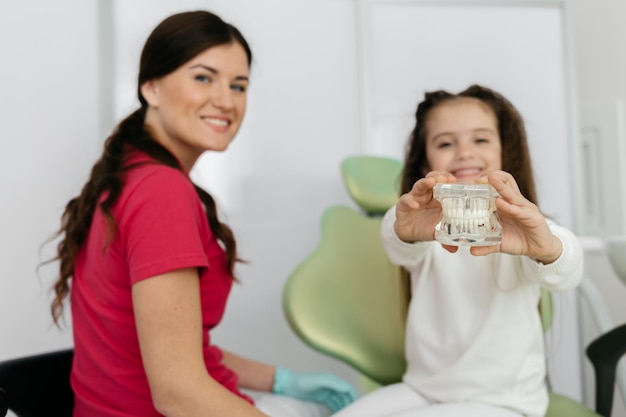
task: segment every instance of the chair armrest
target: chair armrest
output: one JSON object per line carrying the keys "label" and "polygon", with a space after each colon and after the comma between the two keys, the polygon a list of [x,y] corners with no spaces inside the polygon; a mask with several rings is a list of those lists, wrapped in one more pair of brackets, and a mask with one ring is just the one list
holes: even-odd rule
{"label": "chair armrest", "polygon": [[8,412],[8,397],[5,391],[1,388],[0,389],[0,417],[5,417]]}
{"label": "chair armrest", "polygon": [[598,337],[587,347],[586,352],[594,368],[596,385],[596,412],[601,415],[606,417],[610,416],[612,407],[617,367],[619,361],[626,352],[626,323]]}

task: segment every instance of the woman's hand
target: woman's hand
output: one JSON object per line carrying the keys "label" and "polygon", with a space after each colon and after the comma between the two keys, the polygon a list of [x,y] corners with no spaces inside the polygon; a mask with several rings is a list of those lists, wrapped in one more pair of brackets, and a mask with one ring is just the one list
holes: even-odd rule
{"label": "woman's hand", "polygon": [[503,171],[492,171],[476,182],[488,183],[494,187],[500,196],[496,200],[497,213],[502,229],[502,242],[498,245],[493,246],[471,247],[470,252],[474,255],[484,255],[496,252],[501,252],[514,255],[524,255],[546,264],[553,262],[559,257],[562,251],[561,241],[551,233],[545,218],[536,205],[529,201],[522,195],[516,182],[512,175]]}
{"label": "woman's hand", "polygon": [[[435,227],[440,220],[442,213],[442,209],[440,204],[433,196],[433,189],[436,183],[452,183],[456,182],[456,178],[452,175],[448,173],[439,171],[434,171],[429,173],[423,178],[417,181],[409,192],[401,196],[396,205],[396,214],[395,231],[398,237],[405,242],[428,241],[434,240],[434,235]],[[445,248],[453,252],[458,248],[444,245]]]}
{"label": "woman's hand", "polygon": [[326,405],[334,412],[336,412],[347,406],[358,398],[358,394],[351,384],[334,374],[330,373],[297,373],[283,367],[277,367],[275,371],[274,383],[271,391],[276,394],[289,396],[295,398],[306,401],[311,401]]}

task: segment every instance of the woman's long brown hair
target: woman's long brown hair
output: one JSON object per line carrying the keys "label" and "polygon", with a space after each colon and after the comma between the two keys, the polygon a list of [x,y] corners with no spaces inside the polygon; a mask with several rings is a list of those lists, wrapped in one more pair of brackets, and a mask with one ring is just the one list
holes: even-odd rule
{"label": "woman's long brown hair", "polygon": [[[249,66],[252,61],[252,54],[247,42],[237,29],[206,10],[180,13],[167,18],[156,27],[147,39],[141,55],[137,92],[141,106],[121,122],[105,142],[102,155],[92,168],[90,176],[79,195],[68,202],[61,219],[61,226],[57,235],[63,237],[58,245],[55,260],[59,261],[59,276],[53,286],[55,297],[51,305],[51,314],[56,325],[63,314],[64,302],[70,291],[70,282],[74,274],[75,260],[84,243],[90,228],[95,210],[100,209],[104,213],[111,236],[115,233],[116,222],[111,210],[118,198],[124,185],[124,173],[131,168],[126,163],[128,152],[134,149],[143,151],[159,163],[181,170],[181,166],[173,154],[153,139],[144,127],[147,104],[141,93],[141,85],[147,81],[165,76],[207,49],[218,45],[238,43],[245,49]],[[234,265],[238,261],[236,241],[231,229],[218,219],[216,204],[212,196],[207,192],[194,184],[197,194],[205,207],[210,229],[225,247],[227,263],[230,274],[235,280]],[[102,195],[107,197],[100,201]]]}

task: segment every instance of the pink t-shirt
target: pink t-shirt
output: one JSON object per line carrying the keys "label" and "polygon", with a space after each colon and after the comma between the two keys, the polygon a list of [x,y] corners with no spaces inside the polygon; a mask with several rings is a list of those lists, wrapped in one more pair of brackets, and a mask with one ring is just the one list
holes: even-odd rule
{"label": "pink t-shirt", "polygon": [[74,417],[142,417],[159,416],[153,405],[147,379],[142,364],[132,304],[131,287],[136,282],[173,270],[192,267],[199,267],[203,326],[203,348],[206,367],[212,377],[234,393],[251,402],[250,398],[238,391],[236,374],[221,363],[222,354],[219,348],[211,344],[209,331],[221,321],[233,280],[227,270],[224,251],[211,231],[201,203],[189,179],[183,172],[154,162],[147,155],[136,152],[128,163],[146,162],[128,171],[123,189],[112,210],[117,223],[117,230],[112,241],[107,245],[108,230],[102,211],[96,210],[88,236],[76,260],[71,292],[71,300],[75,353],[71,379],[76,399]]}

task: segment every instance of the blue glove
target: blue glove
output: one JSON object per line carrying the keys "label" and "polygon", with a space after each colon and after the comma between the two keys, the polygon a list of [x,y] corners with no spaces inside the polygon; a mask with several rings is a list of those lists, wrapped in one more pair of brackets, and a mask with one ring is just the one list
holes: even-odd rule
{"label": "blue glove", "polygon": [[273,393],[287,396],[307,401],[311,401],[323,404],[327,406],[334,412],[343,408],[355,400],[358,396],[355,390],[350,383],[331,373],[297,373],[285,368],[277,367],[275,371],[274,381],[272,389]]}

